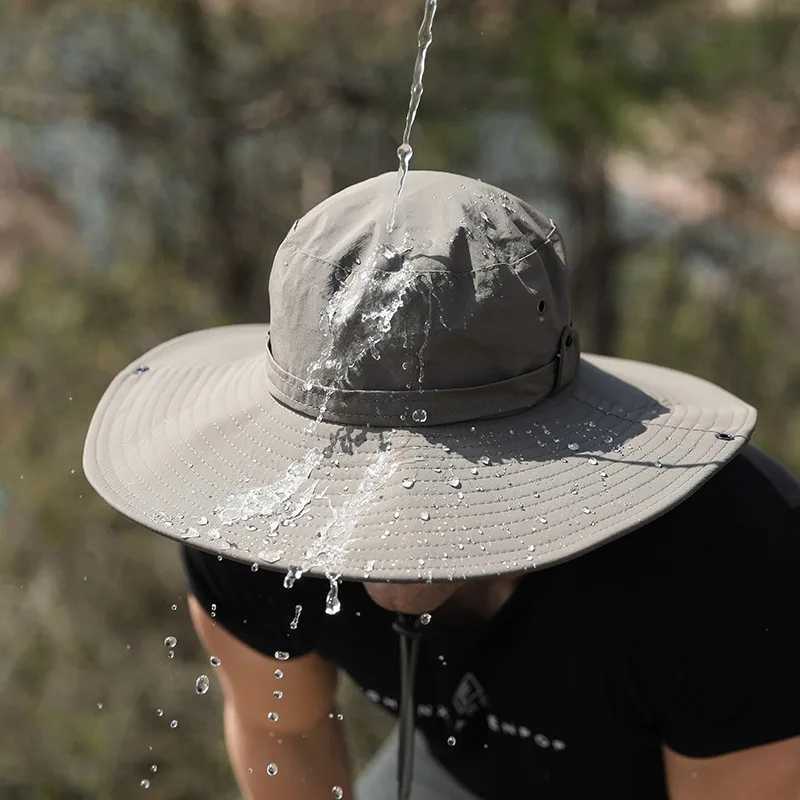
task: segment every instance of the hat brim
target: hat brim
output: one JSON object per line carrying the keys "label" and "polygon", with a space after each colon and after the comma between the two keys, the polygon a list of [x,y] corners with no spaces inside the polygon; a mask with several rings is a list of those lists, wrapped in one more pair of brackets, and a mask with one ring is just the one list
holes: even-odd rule
{"label": "hat brim", "polygon": [[633,530],[675,507],[729,461],[748,439],[756,422],[756,411],[740,399],[702,379],[651,364],[584,354],[576,380],[565,390],[525,412],[498,419],[401,429],[344,426],[311,419],[281,405],[269,392],[265,374],[266,325],[252,324],[205,329],[174,338],[150,350],[115,376],[95,411],[85,441],[82,466],[89,482],[110,505],[137,522],[172,539],[239,561],[281,571],[299,565],[308,573],[360,580],[435,581],[495,575],[551,566],[577,556]]}

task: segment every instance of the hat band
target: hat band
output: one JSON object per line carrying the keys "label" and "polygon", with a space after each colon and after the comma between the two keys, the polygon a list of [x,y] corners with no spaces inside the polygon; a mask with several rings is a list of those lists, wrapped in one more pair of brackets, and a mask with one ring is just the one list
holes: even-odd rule
{"label": "hat band", "polygon": [[545,365],[532,371],[493,383],[467,387],[400,391],[352,389],[310,384],[280,367],[272,355],[268,333],[266,368],[270,392],[276,400],[303,414],[340,424],[382,427],[420,427],[469,421],[504,416],[530,408],[569,385],[575,377],[580,359],[580,350],[577,331],[568,325],[562,333],[559,350],[554,359]]}

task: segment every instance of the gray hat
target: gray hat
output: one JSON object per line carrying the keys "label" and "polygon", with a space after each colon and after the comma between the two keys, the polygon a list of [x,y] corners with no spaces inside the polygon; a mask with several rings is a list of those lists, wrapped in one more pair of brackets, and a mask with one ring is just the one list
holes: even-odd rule
{"label": "gray hat", "polygon": [[572,320],[564,246],[555,223],[514,196],[479,181],[446,173],[413,171],[408,174],[395,230],[387,232],[395,182],[393,173],[373,178],[328,198],[296,222],[276,253],[269,283],[271,324],[234,325],[197,331],[169,340],[144,354],[114,377],[95,411],[85,442],[83,465],[87,478],[104,499],[129,517],[166,536],[227,557],[279,569],[363,580],[421,581],[493,575],[552,565],[576,556],[643,525],[681,502],[735,455],[753,431],[757,413],[751,406],[703,379],[641,362],[582,354]]}

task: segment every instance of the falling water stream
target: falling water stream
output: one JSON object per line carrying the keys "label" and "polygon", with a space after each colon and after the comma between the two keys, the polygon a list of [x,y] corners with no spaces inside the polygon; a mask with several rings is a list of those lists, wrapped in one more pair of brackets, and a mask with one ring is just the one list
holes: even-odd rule
{"label": "falling water stream", "polygon": [[425,70],[427,53],[433,38],[432,32],[434,19],[437,8],[438,0],[426,0],[424,13],[418,36],[418,48],[412,81],[409,106],[406,119],[402,142],[397,151],[399,163],[397,186],[390,219],[387,226],[387,231],[391,233],[394,229],[396,218],[397,209],[413,153],[410,143],[412,129],[423,93],[423,79]]}
{"label": "falling water stream", "polygon": [[[400,244],[380,246],[352,271],[329,303],[320,323],[327,331],[327,347],[306,371],[305,386],[307,392],[323,390],[318,416],[305,427],[310,437],[324,420],[328,400],[337,385],[345,384],[349,371],[356,368],[363,357],[381,358],[378,346],[390,331],[395,317],[405,303],[407,294],[419,278],[404,258],[411,244],[404,239]],[[255,517],[271,518],[264,542],[267,548],[257,554],[260,561],[274,564],[284,553],[276,546],[282,526],[290,525],[306,512],[313,499],[322,499],[325,493],[317,494],[317,481],[308,481],[325,457],[321,447],[310,446],[305,457],[292,463],[283,476],[269,485],[251,488],[230,495],[213,510],[223,526],[250,521]],[[324,606],[327,614],[337,614],[341,608],[338,596],[339,564],[360,513],[384,487],[395,472],[396,465],[388,449],[379,454],[374,464],[368,468],[358,489],[338,509],[324,496],[331,509],[331,518],[304,554],[304,565],[290,567],[283,585],[289,590],[311,563],[322,568],[331,586]],[[410,142],[413,127],[422,97],[426,57],[433,38],[432,33],[438,0],[425,0],[424,12],[418,35],[418,45],[402,142],[397,151],[399,166],[393,206],[386,230],[390,233],[394,230],[401,196],[413,153]],[[355,346],[338,335],[356,314],[367,291],[374,291],[373,304],[361,313],[361,323],[373,323],[375,334],[365,343]],[[422,355],[430,329],[430,317],[423,325],[423,341],[417,354],[418,367],[417,384],[422,387]],[[428,412],[416,408],[412,415],[415,422],[425,421]],[[400,259],[401,269],[389,271],[381,269],[382,265]],[[215,529],[207,534],[219,538],[220,532]],[[201,533],[194,527],[187,536]],[[259,529],[250,523],[247,530]]]}

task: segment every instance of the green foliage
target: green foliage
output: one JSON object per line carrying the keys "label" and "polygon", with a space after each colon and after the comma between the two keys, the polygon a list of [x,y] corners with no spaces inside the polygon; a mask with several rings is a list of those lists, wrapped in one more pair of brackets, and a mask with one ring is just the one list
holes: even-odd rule
{"label": "green foliage", "polygon": [[800,474],[800,440],[791,434],[800,427],[800,406],[798,394],[800,383],[800,351],[785,346],[792,334],[798,299],[794,293],[783,294],[759,275],[726,272],[714,267],[686,264],[676,243],[644,249],[623,264],[620,303],[624,310],[618,355],[652,362],[700,375],[725,387],[758,408],[759,418],[754,441]]}
{"label": "green foliage", "polygon": [[[105,507],[82,476],[80,454],[89,417],[110,376],[149,347],[180,332],[226,322],[208,291],[173,267],[128,265],[103,273],[67,274],[52,266],[30,265],[17,293],[0,299],[0,361],[3,365],[0,393],[0,438],[4,446],[0,482],[7,494],[7,512],[0,517],[3,545],[0,555],[0,602],[7,611],[2,628],[4,745],[0,750],[0,794],[7,798],[132,797],[142,778],[151,778],[161,797],[223,796],[231,788],[218,727],[208,730],[219,709],[219,686],[203,698],[193,695],[194,676],[214,672],[201,655],[186,617],[183,582],[174,546],[147,533]],[[192,752],[202,753],[208,769],[198,773],[184,768]],[[161,642],[168,633],[179,637],[175,660],[169,660]],[[167,727],[172,718],[180,720],[177,731]],[[167,710],[164,718],[156,717],[157,706]],[[149,772],[152,763],[160,765],[157,775]]]}

